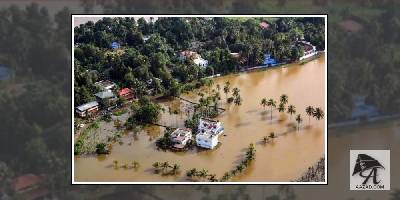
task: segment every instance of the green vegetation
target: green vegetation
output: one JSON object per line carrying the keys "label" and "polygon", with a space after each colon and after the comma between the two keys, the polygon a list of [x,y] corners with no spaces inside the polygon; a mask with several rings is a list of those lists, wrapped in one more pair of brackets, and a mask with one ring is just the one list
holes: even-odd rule
{"label": "green vegetation", "polygon": [[[303,52],[302,47],[294,45],[296,40],[303,37],[315,44],[319,49],[323,49],[324,39],[324,23],[322,18],[313,19],[305,18],[281,18],[274,20],[249,18],[244,21],[227,18],[159,18],[154,23],[149,23],[142,19],[136,20],[132,18],[103,18],[95,23],[89,22],[74,28],[75,42],[74,50],[75,54],[74,62],[75,66],[75,105],[79,105],[95,99],[92,94],[100,90],[93,85],[103,77],[108,77],[117,83],[120,88],[125,87],[134,88],[136,93],[139,97],[152,93],[152,95],[161,94],[177,96],[183,91],[191,90],[194,85],[189,83],[198,81],[206,76],[221,73],[238,72],[239,68],[259,65],[263,62],[264,54],[268,53],[281,62],[287,62],[297,59]],[[183,61],[178,59],[177,52],[190,49],[196,50],[202,57],[209,61],[209,66],[205,68],[199,67],[189,59]],[[268,29],[260,29],[259,23],[265,20],[271,25]],[[118,49],[111,49],[111,42],[117,42],[122,46]],[[240,96],[231,101],[237,105],[241,105]],[[240,58],[232,57],[231,52],[240,53]],[[144,36],[150,36],[147,41],[142,40]]]}
{"label": "green vegetation", "polygon": [[292,115],[296,113],[296,107],[293,105],[289,105],[287,109],[287,113],[291,114],[290,115],[290,119]]}
{"label": "green vegetation", "polygon": [[121,109],[119,110],[118,110],[114,112],[113,113],[114,116],[120,116],[126,113],[128,111],[125,109]]}
{"label": "green vegetation", "polygon": [[78,139],[76,140],[74,148],[74,154],[78,154],[76,155],[87,153],[91,153],[96,152],[96,145],[97,147],[98,143],[96,143],[96,137],[98,130],[99,127],[98,122],[93,122],[93,123],[89,125],[86,129],[81,132]]}
{"label": "green vegetation", "polygon": [[301,177],[296,180],[298,182],[321,182],[325,181],[325,158],[323,157],[319,159],[317,163],[310,167],[308,169]]}
{"label": "green vegetation", "polygon": [[271,119],[272,121],[272,116],[273,108],[277,107],[276,106],[276,101],[271,98],[271,100],[270,98],[267,102],[267,106],[270,106],[270,113]]}
{"label": "green vegetation", "polygon": [[112,165],[114,169],[120,169],[118,168],[129,169],[138,170],[140,168],[140,164],[139,162],[134,160],[135,161],[131,161],[130,164],[127,162],[121,162],[117,160],[114,160]]}
{"label": "green vegetation", "polygon": [[164,132],[163,138],[162,136],[161,138],[157,139],[156,143],[157,147],[162,149],[165,150],[169,149],[171,147],[172,143],[170,139],[170,136],[173,131],[171,128],[166,128],[166,130]]}
{"label": "green vegetation", "polygon": [[237,175],[243,172],[251,163],[255,158],[255,152],[256,154],[255,145],[252,143],[251,143],[246,151],[245,158],[245,159],[240,162],[235,168],[230,171],[225,173],[221,178],[220,181],[225,182],[232,178],[232,177]]}
{"label": "green vegetation", "polygon": [[138,102],[133,102],[131,108],[133,114],[130,116],[125,124],[126,127],[129,128],[135,127],[137,124],[156,123],[160,117],[161,109],[162,111],[161,106],[156,103],[151,102],[149,98],[144,96],[140,98]]}
{"label": "green vegetation", "polygon": [[314,111],[314,107],[310,106],[307,106],[306,109],[306,114],[308,115],[309,119],[309,123],[310,125],[310,120],[311,116],[313,116]]}
{"label": "green vegetation", "polygon": [[172,175],[176,175],[180,173],[181,172],[179,164],[175,164],[171,165],[168,161],[164,162],[157,162],[153,163],[154,173],[163,175],[164,176]]}
{"label": "green vegetation", "polygon": [[197,170],[196,168],[192,168],[194,169],[189,170],[186,172],[186,176],[192,181],[204,181],[204,180],[212,182],[217,182],[218,180],[215,174],[211,174],[205,169]]}
{"label": "green vegetation", "polygon": [[110,113],[108,112],[102,116],[102,119],[107,122],[111,122],[112,121],[112,117]]}

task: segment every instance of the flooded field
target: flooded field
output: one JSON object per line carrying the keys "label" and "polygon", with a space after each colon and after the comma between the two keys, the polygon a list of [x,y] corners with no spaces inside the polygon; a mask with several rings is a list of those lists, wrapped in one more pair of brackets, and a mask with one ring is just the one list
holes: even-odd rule
{"label": "flooded field", "polygon": [[[211,173],[216,174],[218,178],[231,169],[244,158],[245,149],[253,142],[256,146],[256,158],[245,172],[231,180],[234,181],[291,181],[297,178],[320,158],[324,156],[325,142],[325,120],[316,121],[312,118],[310,127],[305,111],[306,106],[321,107],[326,113],[325,102],[325,58],[324,56],[303,65],[293,64],[286,67],[253,72],[243,73],[215,78],[213,89],[218,84],[222,87],[227,80],[231,83],[231,88],[238,87],[243,101],[241,106],[229,105],[225,103],[225,94],[221,91],[220,107],[227,108],[225,112],[216,119],[222,121],[225,129],[224,136],[220,136],[221,146],[213,150],[203,150],[195,148],[186,152],[170,152],[158,151],[154,141],[163,134],[163,128],[154,126],[147,127],[139,133],[128,133],[122,138],[123,144],[114,144],[111,154],[99,156],[91,155],[75,156],[75,181],[186,181],[185,172],[191,168],[206,169]],[[288,123],[295,123],[294,116],[273,111],[271,120],[268,106],[264,110],[260,103],[262,98],[272,98],[278,101],[281,94],[287,94],[289,98],[289,104],[296,106],[297,114],[301,114],[304,121],[299,131],[293,130],[288,127]],[[181,167],[181,174],[173,176],[162,176],[153,172],[152,165],[156,161],[161,162],[167,161],[171,164],[178,163]],[[170,115],[167,108],[158,123],[177,127],[183,127],[183,122],[186,118],[186,113],[174,114]],[[134,160],[139,162],[141,166],[138,170],[120,168],[115,170],[112,166],[114,160],[129,164]],[[265,144],[260,141],[272,131],[278,134],[287,133],[277,138],[270,144]],[[183,102],[178,100],[160,102],[165,108],[172,107],[183,107]],[[198,99],[197,92],[181,95],[187,99],[194,100]]]}

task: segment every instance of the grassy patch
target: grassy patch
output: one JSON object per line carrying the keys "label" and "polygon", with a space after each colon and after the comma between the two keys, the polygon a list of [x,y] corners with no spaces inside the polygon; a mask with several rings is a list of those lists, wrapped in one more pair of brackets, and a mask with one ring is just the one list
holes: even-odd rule
{"label": "grassy patch", "polygon": [[127,111],[126,109],[122,109],[117,111],[116,111],[112,114],[115,116],[120,116],[128,112]]}

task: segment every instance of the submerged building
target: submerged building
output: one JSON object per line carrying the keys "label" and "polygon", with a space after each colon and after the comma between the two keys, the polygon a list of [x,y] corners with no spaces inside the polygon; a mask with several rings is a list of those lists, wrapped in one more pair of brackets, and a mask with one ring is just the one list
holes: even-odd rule
{"label": "submerged building", "polygon": [[196,145],[203,148],[212,149],[216,147],[219,141],[218,140],[219,135],[221,135],[224,131],[224,129],[221,122],[208,119],[200,119],[200,122],[198,128],[198,132],[196,136]]}
{"label": "submerged building", "polygon": [[173,143],[173,147],[179,149],[183,149],[186,145],[192,138],[192,133],[191,129],[186,129],[178,128],[173,132],[171,133],[170,138],[171,142]]}

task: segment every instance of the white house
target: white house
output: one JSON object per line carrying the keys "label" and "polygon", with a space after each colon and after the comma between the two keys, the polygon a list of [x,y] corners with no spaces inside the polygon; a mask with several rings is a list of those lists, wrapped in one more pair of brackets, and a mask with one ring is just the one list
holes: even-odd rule
{"label": "white house", "polygon": [[184,51],[180,52],[178,56],[179,60],[183,61],[187,59],[191,59],[195,64],[201,67],[207,67],[208,65],[208,61],[202,58],[201,55],[196,52],[186,50],[188,51]]}
{"label": "white house", "polygon": [[178,128],[173,132],[171,133],[170,138],[171,142],[174,144],[173,147],[180,149],[184,148],[188,141],[190,141],[192,137],[192,133],[191,129],[186,129]]}
{"label": "white house", "polygon": [[215,148],[215,147],[218,143],[218,137],[217,135],[213,135],[211,132],[207,131],[205,132],[199,132],[196,136],[196,142],[197,146],[204,148],[211,149]]}
{"label": "white house", "polygon": [[299,58],[299,60],[303,60],[307,58],[311,57],[317,54],[318,53],[316,49],[316,46],[314,46],[309,42],[302,40],[297,43],[299,43],[303,45],[304,49],[304,54],[303,56]]}
{"label": "white house", "polygon": [[205,148],[212,149],[218,144],[218,138],[224,131],[224,129],[221,122],[207,119],[200,119],[199,125],[198,128],[198,133],[196,136],[196,144],[201,147]]}
{"label": "white house", "polygon": [[208,65],[208,61],[204,59],[199,56],[200,57],[195,58],[193,61],[195,64],[201,67],[207,67]]}
{"label": "white house", "polygon": [[99,106],[98,102],[94,101],[76,107],[75,112],[81,117],[85,117],[89,114],[97,112],[99,110]]}

